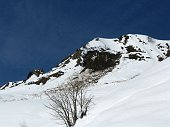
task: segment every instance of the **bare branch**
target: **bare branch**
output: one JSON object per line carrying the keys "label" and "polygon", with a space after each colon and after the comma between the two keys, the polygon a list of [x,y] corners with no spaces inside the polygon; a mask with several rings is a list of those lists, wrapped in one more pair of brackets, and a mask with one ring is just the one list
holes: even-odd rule
{"label": "bare branch", "polygon": [[48,109],[52,110],[52,116],[63,123],[68,127],[74,126],[78,118],[82,118],[85,116],[92,101],[92,97],[87,97],[87,85],[82,81],[74,80],[67,83],[68,84],[59,87],[55,92],[56,93],[46,93],[47,96],[51,102],[52,103],[45,107],[49,108]]}

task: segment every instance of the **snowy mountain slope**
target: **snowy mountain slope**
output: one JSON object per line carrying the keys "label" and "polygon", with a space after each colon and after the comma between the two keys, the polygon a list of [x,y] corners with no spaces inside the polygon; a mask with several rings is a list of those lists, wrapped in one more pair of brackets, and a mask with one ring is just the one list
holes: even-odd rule
{"label": "snowy mountain slope", "polygon": [[96,38],[62,61],[57,67],[53,68],[50,72],[44,73],[42,69],[34,70],[30,72],[25,80],[16,82],[11,82],[1,87],[0,94],[0,120],[0,126],[7,127],[18,127],[22,121],[26,121],[29,126],[54,127],[58,127],[51,118],[48,111],[43,104],[49,103],[45,95],[44,97],[44,91],[53,89],[73,78],[77,77],[83,80],[90,77],[90,81],[95,85],[89,89],[91,91],[88,93],[94,95],[94,104],[87,117],[78,121],[76,126],[103,126],[107,125],[108,127],[114,125],[114,126],[121,127],[127,125],[136,127],[140,126],[144,127],[151,126],[156,126],[155,123],[150,120],[152,118],[157,121],[157,126],[166,127],[170,125],[167,119],[170,118],[169,111],[169,99],[167,91],[169,91],[169,85],[168,87],[169,80],[170,58],[166,58],[170,56],[170,41],[163,41],[154,39],[145,35],[130,34],[124,35],[119,38],[112,39]]}
{"label": "snowy mountain slope", "polygon": [[[96,38],[84,46],[79,49],[73,54],[71,55],[67,58],[63,60],[63,62],[58,65],[58,67],[53,68],[50,72],[44,73],[41,69],[30,72],[25,80],[14,82],[10,82],[1,87],[0,89],[5,89],[15,87],[15,86],[32,85],[37,84],[35,85],[53,84],[55,79],[56,80],[60,79],[59,80],[63,79],[64,82],[68,77],[73,75],[73,73],[79,73],[86,70],[86,69],[90,69],[94,71],[104,70],[109,67],[116,68],[120,68],[119,73],[121,70],[124,71],[128,69],[133,71],[132,68],[134,66],[138,66],[134,69],[145,70],[143,69],[149,67],[153,64],[158,61],[161,61],[166,58],[170,56],[170,41],[165,41],[157,40],[147,36],[143,35],[131,34],[127,34],[129,35],[124,35],[119,38],[112,39]],[[141,71],[133,73],[133,76],[137,75]],[[127,69],[123,70],[123,68]]]}
{"label": "snowy mountain slope", "polygon": [[75,127],[104,127],[102,126],[111,127],[150,127],[170,127],[170,92],[169,94],[170,88],[170,60],[169,58],[162,62],[157,64],[143,73],[139,76],[132,80],[121,83],[104,84],[104,82],[95,86],[91,90],[94,94],[96,99],[95,100],[93,109],[89,112],[88,117],[78,121]]}
{"label": "snowy mountain slope", "polygon": [[[125,127],[123,126],[132,127],[152,127],[150,126],[159,127],[169,127],[170,123],[170,92],[169,94],[170,87],[169,82],[170,84],[170,60],[169,58],[159,63],[158,63],[151,68],[144,72],[139,76],[131,80],[125,82],[108,84],[106,83],[104,78],[96,85],[92,87],[89,92],[94,95],[94,104],[86,117],[78,121],[75,127],[104,127],[102,126],[111,127]],[[49,102],[43,97],[41,98],[31,98],[28,100],[5,102],[0,101],[0,120],[0,126],[7,127],[18,127],[21,122],[25,121],[29,127],[33,126],[50,127],[58,127],[58,126],[49,114],[49,111],[45,108],[44,104],[46,104]]]}

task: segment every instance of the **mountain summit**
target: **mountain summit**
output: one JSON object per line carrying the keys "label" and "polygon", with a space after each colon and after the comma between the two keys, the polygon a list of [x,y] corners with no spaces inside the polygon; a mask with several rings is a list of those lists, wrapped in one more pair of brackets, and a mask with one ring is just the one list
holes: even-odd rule
{"label": "mountain summit", "polygon": [[49,104],[50,103],[45,93],[55,91],[71,81],[77,79],[86,84],[87,84],[88,88],[87,94],[94,96],[93,103],[88,111],[86,116],[76,121],[75,127],[170,127],[170,92],[169,94],[170,86],[170,57],[170,41],[162,40],[158,40],[144,35],[132,34],[128,34],[117,38],[111,39],[99,38],[95,38],[66,58],[57,66],[48,72],[44,72],[43,69],[37,69],[30,71],[23,81],[9,82],[0,88],[0,126],[5,127],[17,127],[21,125],[33,127],[37,126],[40,127],[59,127],[60,125],[56,124],[56,121],[51,120],[50,111],[44,105]]}
{"label": "mountain summit", "polygon": [[[84,46],[79,49],[74,53],[68,57],[63,60],[58,66],[54,68],[49,72],[46,73],[41,69],[34,70],[30,72],[25,80],[14,82],[10,82],[6,84],[0,88],[1,90],[17,86],[30,85],[34,84],[37,85],[43,85],[54,84],[52,83],[60,79],[60,82],[65,81],[67,78],[76,74],[83,74],[83,72],[93,73],[97,72],[101,73],[101,71],[106,73],[109,71],[113,73],[113,75],[118,75],[115,73],[124,73],[125,78],[130,78],[138,74],[142,71],[150,66],[152,66],[155,62],[159,62],[165,59],[170,56],[170,41],[157,40],[148,36],[135,34],[128,34],[122,36],[118,38],[110,39],[100,38],[96,38],[89,42]],[[127,71],[132,72],[130,75],[125,73]],[[97,83],[98,79],[95,79]],[[118,77],[121,78],[123,77]]]}

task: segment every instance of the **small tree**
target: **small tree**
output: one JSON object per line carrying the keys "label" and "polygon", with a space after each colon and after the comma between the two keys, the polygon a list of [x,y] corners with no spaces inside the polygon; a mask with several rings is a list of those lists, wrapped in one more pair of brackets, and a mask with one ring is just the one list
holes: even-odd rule
{"label": "small tree", "polygon": [[27,127],[27,125],[25,121],[24,120],[21,124],[20,122],[20,127]]}
{"label": "small tree", "polygon": [[53,117],[60,121],[59,124],[64,124],[68,127],[74,126],[78,118],[83,118],[86,114],[92,101],[92,97],[90,96],[87,97],[87,87],[83,81],[74,80],[69,82],[65,85],[61,87],[58,88],[55,92],[51,93],[46,93],[51,102],[47,107],[53,111],[52,114]]}

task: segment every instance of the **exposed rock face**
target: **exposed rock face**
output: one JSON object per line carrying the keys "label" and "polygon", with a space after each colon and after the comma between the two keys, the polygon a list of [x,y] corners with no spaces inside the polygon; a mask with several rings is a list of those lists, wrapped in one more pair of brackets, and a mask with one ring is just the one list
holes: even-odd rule
{"label": "exposed rock face", "polygon": [[88,51],[86,55],[84,56],[83,57],[83,62],[82,66],[86,68],[87,69],[92,69],[94,71],[98,71],[106,69],[109,67],[113,67],[117,65],[115,64],[119,64],[119,59],[121,58],[121,54],[120,53],[114,54],[112,54],[108,52],[100,52],[96,50],[97,51]]}
{"label": "exposed rock face", "polygon": [[41,78],[37,81],[31,84],[38,84],[36,85],[44,84],[51,78],[48,77],[43,77]]}
{"label": "exposed rock face", "polygon": [[28,75],[26,79],[26,80],[30,78],[32,75],[36,75],[38,78],[39,75],[44,73],[44,70],[42,69],[36,69],[28,73]]}
{"label": "exposed rock face", "polygon": [[166,54],[167,57],[170,57],[170,49],[169,49]]}
{"label": "exposed rock face", "polygon": [[48,77],[56,77],[57,78],[63,75],[65,73],[61,71],[59,71],[57,72],[52,74]]}

